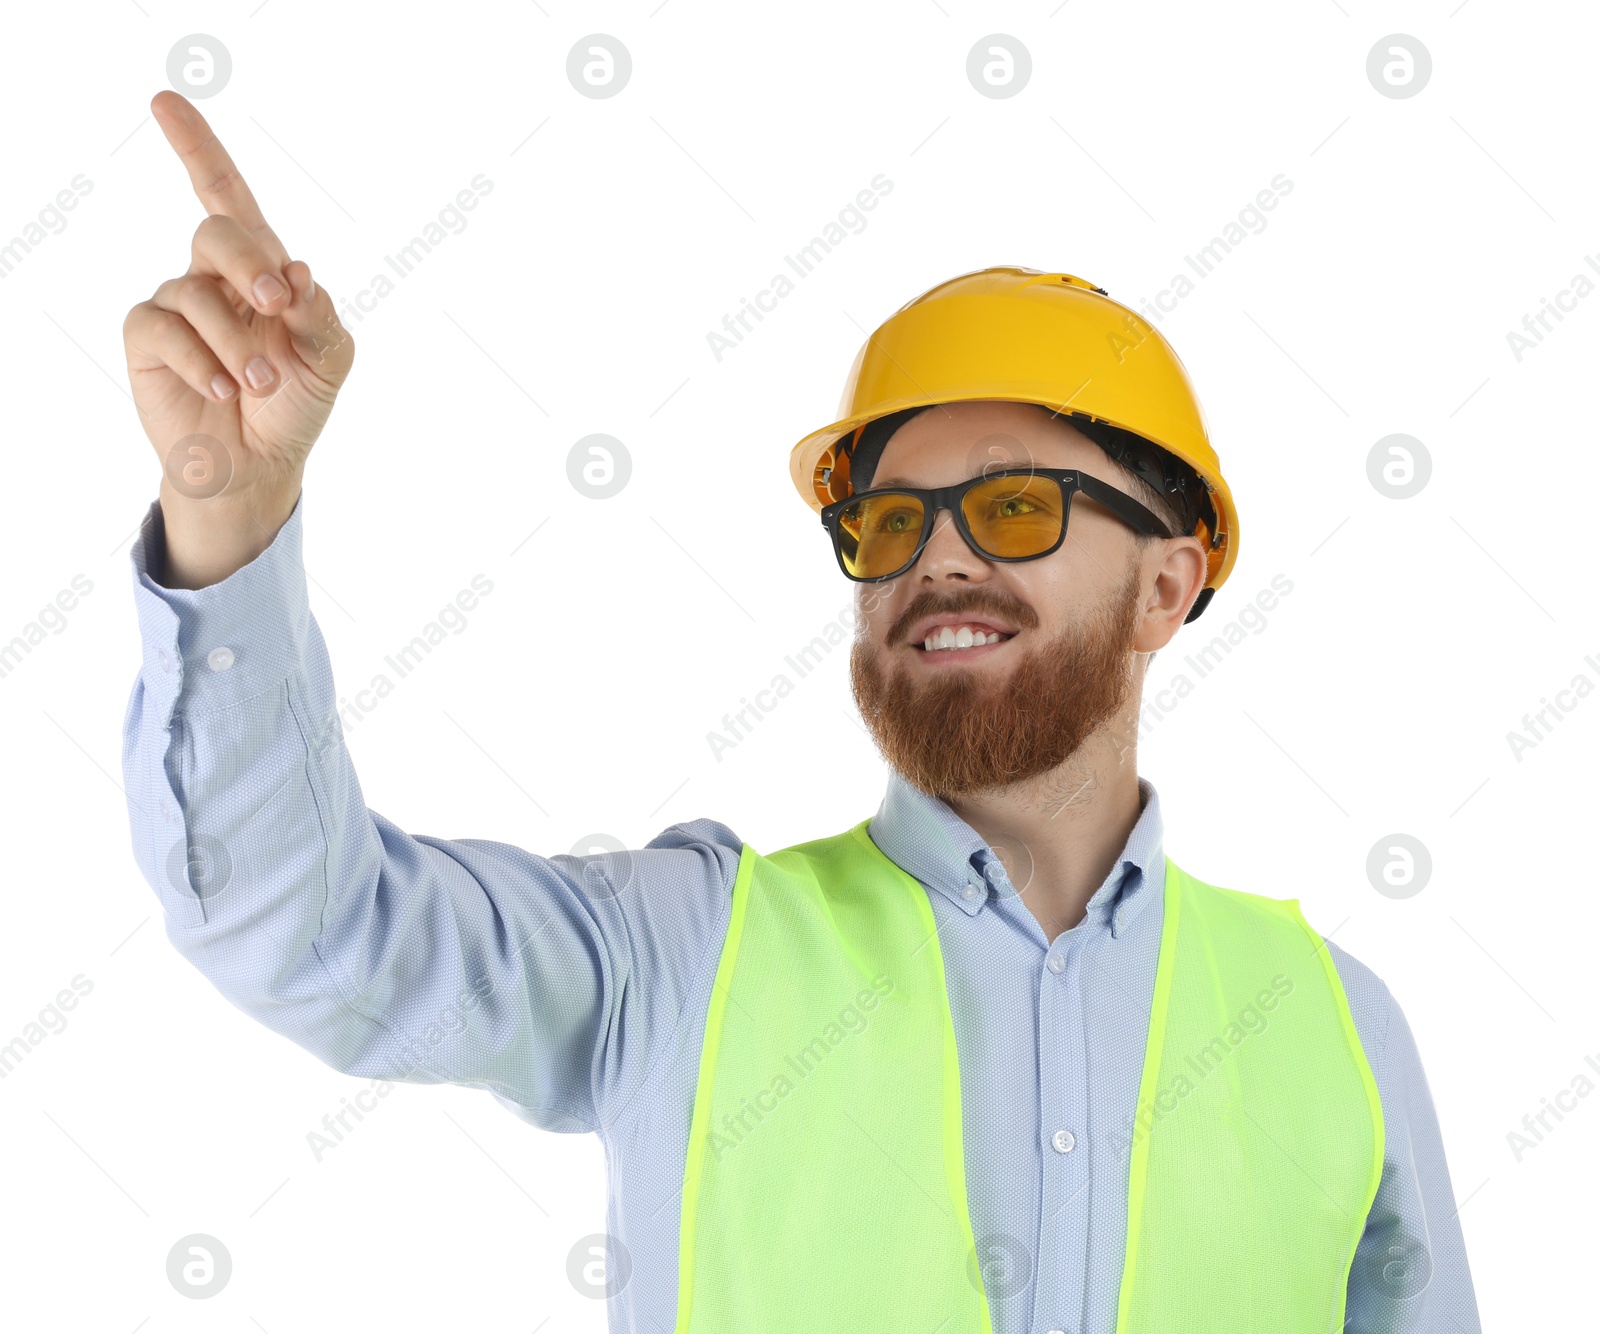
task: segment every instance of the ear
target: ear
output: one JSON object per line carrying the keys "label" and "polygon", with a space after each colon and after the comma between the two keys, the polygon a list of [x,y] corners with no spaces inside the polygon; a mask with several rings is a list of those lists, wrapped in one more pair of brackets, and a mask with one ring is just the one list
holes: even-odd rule
{"label": "ear", "polygon": [[1149,586],[1143,601],[1134,643],[1135,652],[1153,652],[1165,646],[1173,639],[1205,583],[1206,559],[1204,549],[1197,538],[1185,536],[1152,543],[1143,557],[1144,579]]}

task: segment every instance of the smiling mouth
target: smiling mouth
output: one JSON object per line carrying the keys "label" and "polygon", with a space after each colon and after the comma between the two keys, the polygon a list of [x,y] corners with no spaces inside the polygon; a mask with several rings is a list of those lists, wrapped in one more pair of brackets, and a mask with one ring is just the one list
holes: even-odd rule
{"label": "smiling mouth", "polygon": [[966,629],[958,634],[946,629],[931,636],[922,643],[910,645],[919,655],[931,660],[968,661],[989,655],[1015,637],[1015,633],[993,632],[982,639]]}

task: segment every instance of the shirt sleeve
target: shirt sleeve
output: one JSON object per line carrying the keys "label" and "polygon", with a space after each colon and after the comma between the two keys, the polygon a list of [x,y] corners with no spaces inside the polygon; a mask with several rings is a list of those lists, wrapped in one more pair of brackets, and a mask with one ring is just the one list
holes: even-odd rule
{"label": "shirt sleeve", "polygon": [[1346,1334],[1435,1334],[1440,1331],[1481,1334],[1474,1289],[1438,1120],[1413,1034],[1400,1007],[1384,983],[1362,963],[1329,942],[1329,949],[1343,981],[1356,1025],[1377,1084],[1384,1117],[1385,1147],[1381,1180],[1355,1254],[1347,1285]]}
{"label": "shirt sleeve", "polygon": [[742,843],[726,826],[705,819],[672,826],[641,850],[543,857],[503,842],[411,835],[366,806],[345,742],[327,650],[309,605],[301,551],[303,497],[269,549],[228,578],[198,591],[165,589],[148,572],[164,539],[159,502],[151,505],[131,554],[143,659],[123,721],[123,766],[135,860],[164,910],[168,939],[233,1005],[344,1073],[418,1083],[450,1082],[486,1089],[521,1118],[553,1132],[599,1131],[647,1077],[670,1040],[700,967],[715,965]]}

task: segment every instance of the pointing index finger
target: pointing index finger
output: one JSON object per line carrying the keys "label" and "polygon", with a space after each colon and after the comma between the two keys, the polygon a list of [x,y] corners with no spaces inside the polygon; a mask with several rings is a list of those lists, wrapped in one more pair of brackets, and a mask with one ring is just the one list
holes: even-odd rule
{"label": "pointing index finger", "polygon": [[277,254],[280,265],[288,260],[287,251],[267,223],[255,199],[227,151],[199,111],[188,100],[173,90],[163,90],[152,99],[150,109],[167,139],[186,168],[195,193],[209,214],[231,216]]}

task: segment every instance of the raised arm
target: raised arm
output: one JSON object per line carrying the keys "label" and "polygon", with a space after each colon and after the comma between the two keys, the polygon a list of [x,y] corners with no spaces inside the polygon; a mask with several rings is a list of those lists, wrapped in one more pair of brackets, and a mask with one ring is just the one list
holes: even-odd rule
{"label": "raised arm", "polygon": [[[234,1005],[343,1072],[377,1079],[459,1083],[489,1089],[526,1119],[552,1130],[600,1130],[640,1087],[722,929],[741,843],[727,828],[704,821],[675,827],[634,853],[544,857],[501,842],[412,836],[366,806],[337,715],[337,696],[325,643],[309,610],[301,551],[301,472],[354,352],[303,261],[289,261],[227,155],[190,104],[166,92],[151,104],[209,214],[195,237],[193,266],[127,317],[128,369],[146,433],[165,464],[159,504],[152,505],[131,557],[144,658],[125,714],[123,759],[135,858],[165,911],[168,938]],[[253,387],[247,369],[257,356],[273,363],[272,383]],[[283,281],[283,293],[246,296],[263,274]]]}

